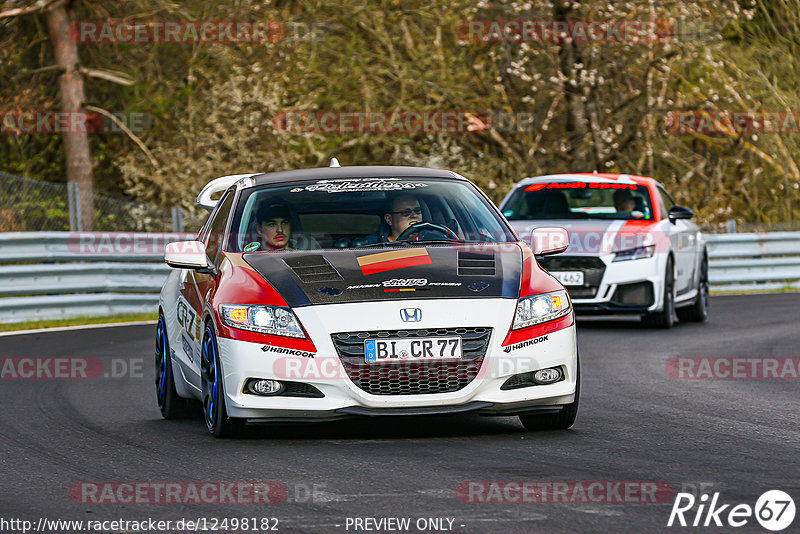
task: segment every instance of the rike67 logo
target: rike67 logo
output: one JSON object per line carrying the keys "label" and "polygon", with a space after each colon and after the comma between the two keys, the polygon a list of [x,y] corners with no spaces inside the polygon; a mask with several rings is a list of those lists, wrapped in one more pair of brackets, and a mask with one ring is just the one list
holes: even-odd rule
{"label": "rike67 logo", "polygon": [[750,523],[753,518],[764,528],[771,531],[781,531],[791,525],[795,517],[795,503],[790,495],[780,490],[770,490],[760,495],[753,508],[748,504],[721,504],[720,499],[720,493],[716,491],[710,499],[708,494],[704,493],[700,495],[699,499],[690,493],[677,493],[670,515],[666,526],[696,527],[700,526],[707,527],[741,527]]}

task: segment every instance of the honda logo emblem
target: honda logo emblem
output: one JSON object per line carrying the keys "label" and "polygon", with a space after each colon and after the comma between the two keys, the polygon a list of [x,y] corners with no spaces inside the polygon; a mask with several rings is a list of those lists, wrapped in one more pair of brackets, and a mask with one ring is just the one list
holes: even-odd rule
{"label": "honda logo emblem", "polygon": [[417,308],[405,308],[400,310],[400,316],[402,321],[407,322],[417,322],[421,321],[422,316],[421,309]]}

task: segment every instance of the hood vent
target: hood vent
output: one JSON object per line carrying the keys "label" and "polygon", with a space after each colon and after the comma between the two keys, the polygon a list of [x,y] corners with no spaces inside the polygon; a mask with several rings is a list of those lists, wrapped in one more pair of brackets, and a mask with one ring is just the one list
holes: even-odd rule
{"label": "hood vent", "polygon": [[495,254],[489,254],[458,251],[458,270],[457,272],[459,276],[494,276],[496,267]]}
{"label": "hood vent", "polygon": [[343,279],[339,272],[321,255],[305,255],[300,257],[284,259],[285,262],[293,271],[303,283],[313,283],[343,281]]}

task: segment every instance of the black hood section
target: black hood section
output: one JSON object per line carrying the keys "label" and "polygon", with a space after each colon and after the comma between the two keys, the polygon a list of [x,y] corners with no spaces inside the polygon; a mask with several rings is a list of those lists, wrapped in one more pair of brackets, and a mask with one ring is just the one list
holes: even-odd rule
{"label": "black hood section", "polygon": [[[297,307],[312,305],[371,301],[443,298],[517,298],[520,284],[521,270],[521,250],[516,244],[508,243],[500,245],[437,245],[406,247],[373,247],[362,249],[266,252],[245,253],[243,258],[250,265],[281,294],[290,306]],[[417,254],[410,262],[419,264],[400,268],[382,253]],[[380,259],[377,266],[388,270],[369,274],[369,265],[375,269],[376,258]]]}

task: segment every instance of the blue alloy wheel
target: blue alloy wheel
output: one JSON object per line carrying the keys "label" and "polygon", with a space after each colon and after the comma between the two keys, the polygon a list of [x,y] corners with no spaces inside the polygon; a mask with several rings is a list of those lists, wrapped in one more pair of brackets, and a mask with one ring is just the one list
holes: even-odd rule
{"label": "blue alloy wheel", "polygon": [[209,431],[215,437],[230,437],[238,434],[241,429],[242,421],[227,416],[224,399],[224,389],[222,379],[222,373],[215,334],[211,325],[207,323],[204,335],[201,360],[202,396],[204,420]]}
{"label": "blue alloy wheel", "polygon": [[166,419],[175,419],[189,415],[189,402],[178,395],[174,382],[171,355],[165,320],[163,314],[160,312],[156,330],[155,349],[155,381],[157,400],[162,416]]}

